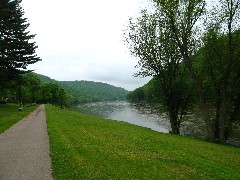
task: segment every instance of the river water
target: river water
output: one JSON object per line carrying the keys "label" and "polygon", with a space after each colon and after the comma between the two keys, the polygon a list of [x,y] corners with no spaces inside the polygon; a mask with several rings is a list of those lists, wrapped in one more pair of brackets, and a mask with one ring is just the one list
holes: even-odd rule
{"label": "river water", "polygon": [[[133,124],[144,127],[149,128],[155,131],[167,133],[171,130],[170,123],[167,115],[163,109],[159,104],[139,103],[131,103],[124,101],[120,101],[118,102],[103,102],[89,103],[83,104],[78,106],[77,109],[82,113],[93,115],[109,119],[127,122]],[[183,135],[198,138],[205,139],[207,135],[205,123],[203,121],[201,117],[201,113],[196,110],[192,110],[184,116],[184,120],[181,124],[180,132],[182,136]],[[230,139],[229,137],[228,143],[240,146],[240,133],[236,131]]]}

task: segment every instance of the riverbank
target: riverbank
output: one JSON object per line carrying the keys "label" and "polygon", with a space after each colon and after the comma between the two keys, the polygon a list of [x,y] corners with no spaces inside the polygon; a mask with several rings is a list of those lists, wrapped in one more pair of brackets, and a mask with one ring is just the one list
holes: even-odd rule
{"label": "riverbank", "polygon": [[[136,125],[144,127],[149,128],[155,131],[167,133],[171,131],[171,127],[169,118],[165,110],[160,104],[156,103],[131,103],[124,101],[117,101],[113,102],[104,102],[88,103],[82,104],[76,107],[76,110],[82,113],[105,118],[106,119],[110,119],[127,122]],[[191,111],[188,111],[183,117],[180,129],[180,134],[184,136],[201,139],[207,139],[207,129],[206,124],[198,107],[194,107]],[[227,140],[227,144],[235,145],[240,147],[240,126],[231,132]]]}
{"label": "riverbank", "polygon": [[115,121],[82,114],[69,110],[62,110],[53,106],[47,105],[46,109],[53,170],[56,179],[174,179],[240,179],[240,148],[233,147],[215,144],[180,136],[156,132],[149,129],[122,122]]}

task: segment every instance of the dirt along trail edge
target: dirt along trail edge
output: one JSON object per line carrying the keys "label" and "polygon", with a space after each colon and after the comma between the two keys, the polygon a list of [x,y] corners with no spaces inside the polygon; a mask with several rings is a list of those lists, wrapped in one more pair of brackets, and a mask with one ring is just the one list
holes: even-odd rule
{"label": "dirt along trail edge", "polygon": [[0,135],[0,180],[52,180],[51,169],[51,163],[49,145],[46,120],[45,106],[43,104],[33,112],[25,118]]}

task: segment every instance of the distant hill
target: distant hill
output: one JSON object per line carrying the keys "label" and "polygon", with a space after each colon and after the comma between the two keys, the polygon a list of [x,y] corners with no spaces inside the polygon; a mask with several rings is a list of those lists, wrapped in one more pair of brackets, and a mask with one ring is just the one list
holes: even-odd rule
{"label": "distant hill", "polygon": [[35,73],[43,83],[54,83],[58,84],[61,88],[65,89],[69,94],[73,96],[74,99],[79,102],[88,102],[107,101],[126,100],[126,97],[128,94],[130,92],[122,88],[111,85],[106,83],[89,81],[82,81],[84,80],[78,81],[57,81],[50,78],[46,76],[38,74]]}
{"label": "distant hill", "polygon": [[125,89],[104,83],[99,82],[85,81],[60,81],[60,83],[66,87],[70,87],[69,88],[68,90],[77,95],[82,95],[80,96],[92,98],[92,101],[106,101],[121,100],[125,100],[128,93]]}
{"label": "distant hill", "polygon": [[55,80],[50,78],[50,77],[43,75],[38,74],[36,73],[32,73],[38,76],[38,78],[42,81],[40,82],[47,83],[57,83],[59,82]]}

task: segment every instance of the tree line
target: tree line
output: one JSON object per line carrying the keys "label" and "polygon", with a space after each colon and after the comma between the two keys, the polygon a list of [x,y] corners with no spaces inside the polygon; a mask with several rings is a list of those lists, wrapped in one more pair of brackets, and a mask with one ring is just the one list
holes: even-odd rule
{"label": "tree line", "polygon": [[[145,98],[159,100],[164,106],[168,113],[173,133],[179,134],[179,130],[182,120],[182,116],[192,102],[196,102],[199,106],[207,126],[208,136],[209,140],[216,141],[225,142],[231,132],[240,122],[240,63],[239,59],[240,51],[240,26],[239,22],[240,8],[240,0],[222,0],[218,1],[214,4],[208,4],[203,0],[151,0],[152,9],[148,10],[142,10],[140,16],[134,19],[130,18],[128,27],[124,35],[126,43],[129,48],[131,53],[139,59],[136,67],[140,70],[134,75],[139,76],[150,76],[154,77],[148,88],[138,88],[128,96],[132,100],[136,100]],[[145,93],[150,91],[155,92],[151,95]],[[213,6],[211,9],[209,5]]]}
{"label": "tree line", "polygon": [[64,86],[73,96],[73,103],[76,104],[89,102],[108,101],[117,101],[126,100],[126,97],[129,92],[126,90],[122,88],[113,86],[105,83],[89,81],[59,81],[60,85]]}
{"label": "tree line", "polygon": [[38,77],[38,76],[32,73],[25,73],[17,78],[16,80],[12,80],[8,87],[3,89],[1,89],[1,102],[4,103],[10,102],[19,103],[21,109],[24,106],[37,104],[42,103],[46,104],[48,103],[61,106],[62,109],[64,106],[69,107],[71,104],[71,95],[68,93],[56,83],[51,82],[47,83],[42,83]]}
{"label": "tree line", "polygon": [[122,88],[111,85],[106,83],[90,81],[81,80],[81,81],[76,80],[74,81],[57,81],[50,78],[46,76],[34,73],[40,80],[43,84],[49,83],[53,83],[64,89],[71,97],[71,106],[75,106],[80,104],[83,103],[87,103],[103,101],[122,101],[126,100],[126,96],[130,92]]}
{"label": "tree line", "polygon": [[2,88],[0,97],[2,103],[13,102],[17,103],[18,102],[20,103],[20,107],[33,104],[37,104],[41,103],[45,104],[49,103],[61,106],[61,108],[66,107],[70,107],[78,105],[82,103],[96,102],[101,101],[113,101],[126,100],[126,97],[129,92],[122,88],[119,88],[105,83],[86,81],[57,81],[49,78],[49,77],[34,73],[30,72],[19,75],[17,79],[13,80],[9,84],[7,88]]}

